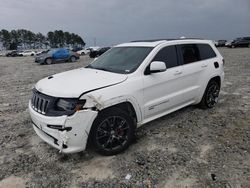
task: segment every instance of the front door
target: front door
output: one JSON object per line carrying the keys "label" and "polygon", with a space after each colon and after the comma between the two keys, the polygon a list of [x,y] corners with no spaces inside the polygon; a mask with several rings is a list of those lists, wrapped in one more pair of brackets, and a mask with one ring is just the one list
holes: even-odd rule
{"label": "front door", "polygon": [[168,46],[161,49],[154,58],[153,61],[161,61],[166,63],[167,70],[165,72],[153,73],[143,76],[144,91],[143,95],[144,107],[144,119],[145,121],[156,116],[160,116],[167,111],[180,105],[182,94],[181,89],[182,91],[183,86],[181,82],[182,80],[182,66],[179,66],[177,56],[176,46]]}

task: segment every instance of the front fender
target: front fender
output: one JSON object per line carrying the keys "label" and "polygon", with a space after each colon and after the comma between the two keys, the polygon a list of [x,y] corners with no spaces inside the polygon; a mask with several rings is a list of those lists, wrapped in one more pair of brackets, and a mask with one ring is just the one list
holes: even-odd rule
{"label": "front fender", "polygon": [[81,99],[85,99],[86,101],[86,105],[85,103],[84,108],[95,108],[99,111],[100,111],[106,108],[111,107],[118,104],[125,102],[129,102],[133,107],[135,111],[137,118],[138,122],[141,122],[142,120],[142,112],[139,104],[137,100],[132,96],[126,95],[122,96],[118,96],[108,99],[104,99],[104,98],[102,95],[98,96],[96,96],[90,93],[81,97]]}

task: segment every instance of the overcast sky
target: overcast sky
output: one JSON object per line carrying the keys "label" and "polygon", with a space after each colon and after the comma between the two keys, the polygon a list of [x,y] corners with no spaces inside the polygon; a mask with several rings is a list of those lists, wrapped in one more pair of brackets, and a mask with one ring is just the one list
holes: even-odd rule
{"label": "overcast sky", "polygon": [[55,1],[51,0],[0,0],[0,29],[28,29],[34,32],[41,32],[45,34],[49,31],[54,30],[62,30],[76,33],[83,37],[88,46],[93,46],[95,37],[98,46],[111,45],[138,39],[173,38],[182,36],[191,37],[199,37],[211,39],[230,39],[242,36],[250,36],[250,0],[59,0]]}

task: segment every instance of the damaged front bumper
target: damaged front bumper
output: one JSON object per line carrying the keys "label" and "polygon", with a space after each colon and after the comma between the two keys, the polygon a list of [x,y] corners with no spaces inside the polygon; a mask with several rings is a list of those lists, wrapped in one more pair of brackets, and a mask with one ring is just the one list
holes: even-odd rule
{"label": "damaged front bumper", "polygon": [[94,120],[99,112],[88,109],[77,112],[71,116],[65,116],[67,115],[56,117],[50,117],[40,114],[33,110],[31,106],[31,102],[29,102],[29,110],[33,125],[35,131],[40,138],[55,148],[57,148],[60,152],[65,153],[73,153],[85,150],[88,138],[89,133]]}

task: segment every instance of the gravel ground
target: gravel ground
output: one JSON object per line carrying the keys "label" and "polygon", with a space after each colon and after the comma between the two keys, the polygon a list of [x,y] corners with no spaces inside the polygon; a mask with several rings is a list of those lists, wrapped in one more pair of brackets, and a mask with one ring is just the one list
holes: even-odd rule
{"label": "gravel ground", "polygon": [[135,187],[250,187],[250,49],[229,49],[221,48],[220,50],[226,61],[225,68],[226,77],[222,89],[219,103],[214,109],[202,110],[194,106],[188,107],[147,124],[138,130],[136,142],[124,153],[109,157],[100,156],[91,150],[75,154],[63,155],[39,139],[33,130],[27,108],[28,101],[31,96],[31,89],[38,80],[49,75],[84,66],[91,61],[86,57],[82,57],[78,63],[65,63],[46,66],[40,66],[34,63],[32,57],[22,57],[12,58],[0,57],[0,187]]}

